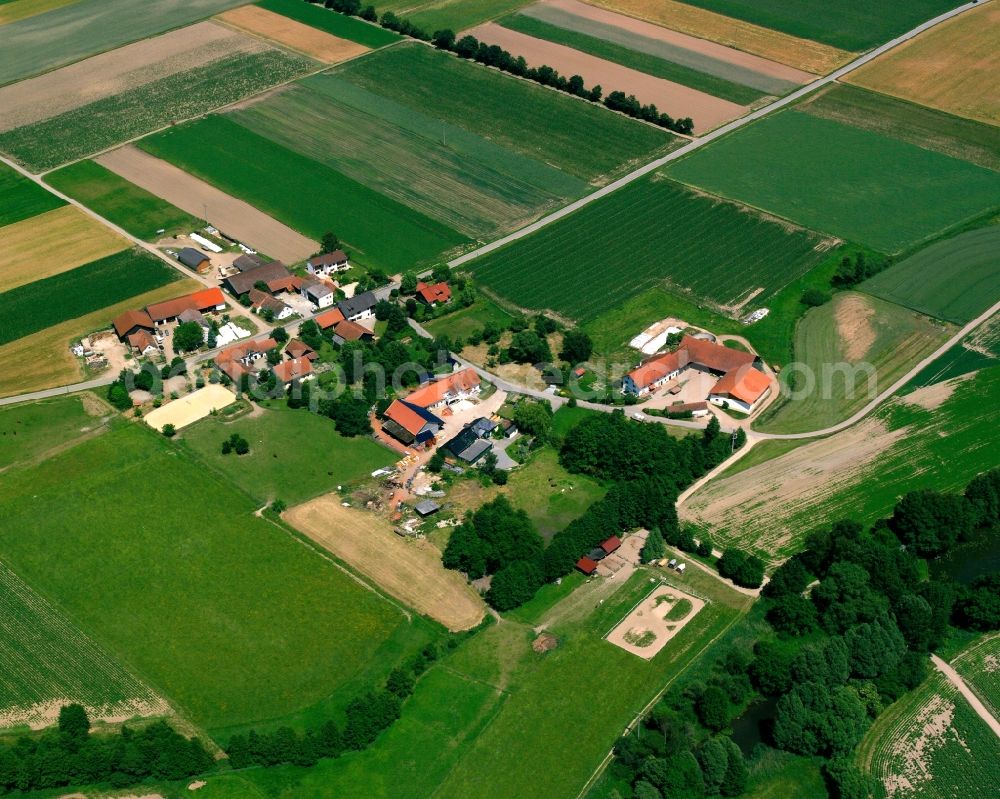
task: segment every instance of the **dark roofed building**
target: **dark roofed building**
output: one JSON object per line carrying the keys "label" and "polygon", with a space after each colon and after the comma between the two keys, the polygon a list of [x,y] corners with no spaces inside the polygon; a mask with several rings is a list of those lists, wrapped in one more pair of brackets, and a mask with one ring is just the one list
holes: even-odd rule
{"label": "dark roofed building", "polygon": [[310,258],[306,263],[306,268],[309,273],[327,275],[341,271],[346,271],[350,266],[348,258],[345,252],[339,249],[332,252],[323,254]]}
{"label": "dark roofed building", "polygon": [[446,444],[446,449],[457,458],[470,464],[474,464],[492,449],[492,443],[479,437],[473,428],[468,426]]}
{"label": "dark roofed building", "polygon": [[240,272],[244,272],[255,268],[264,265],[264,260],[259,255],[251,254],[245,254],[240,256],[233,261],[232,266]]}
{"label": "dark roofed building", "polygon": [[200,273],[207,271],[211,266],[210,259],[204,254],[198,250],[191,247],[184,247],[178,252],[177,257],[180,263]]}
{"label": "dark roofed building", "polygon": [[153,321],[147,312],[142,310],[129,310],[116,317],[113,321],[113,325],[117,334],[121,340],[126,340],[128,336],[140,330],[144,330],[151,333],[156,329]]}
{"label": "dark roofed building", "polygon": [[274,261],[263,265],[258,266],[228,277],[223,281],[223,285],[234,295],[238,297],[248,293],[259,282],[269,285],[274,282],[290,278],[291,274],[285,265],[279,261]]}
{"label": "dark roofed building", "polygon": [[373,292],[368,291],[337,303],[346,320],[353,321],[374,316],[374,308],[377,303],[377,300]]}
{"label": "dark roofed building", "polygon": [[419,407],[397,399],[387,409],[383,415],[382,427],[384,431],[388,433],[405,445],[421,445],[433,439],[443,426],[443,422],[431,412]]}
{"label": "dark roofed building", "polygon": [[440,510],[440,505],[431,500],[424,500],[413,506],[416,513],[422,517],[426,517]]}

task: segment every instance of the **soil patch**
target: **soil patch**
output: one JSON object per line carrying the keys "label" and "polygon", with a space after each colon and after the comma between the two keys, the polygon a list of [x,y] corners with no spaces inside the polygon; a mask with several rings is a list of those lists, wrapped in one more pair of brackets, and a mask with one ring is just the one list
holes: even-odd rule
{"label": "soil patch", "polygon": [[257,6],[249,5],[229,10],[217,16],[219,20],[253,34],[259,35],[328,64],[336,64],[369,51],[367,47],[338,37]]}
{"label": "soil patch", "polygon": [[535,652],[542,653],[553,650],[558,647],[558,640],[554,635],[547,633],[541,633],[533,642],[532,647]]}
{"label": "soil patch", "polygon": [[387,522],[373,513],[341,505],[342,499],[338,494],[329,494],[288,510],[282,517],[317,543],[374,581],[387,592],[454,631],[469,629],[476,626],[485,617],[485,604],[459,573],[445,569],[441,563],[440,552],[426,540],[402,538],[394,533]]}
{"label": "soil patch", "polygon": [[[671,586],[661,585],[640,602],[607,636],[608,641],[631,653],[648,660],[654,657],[705,605],[704,600],[685,593]],[[671,618],[672,610],[682,602],[689,603],[689,610],[682,619]]]}
{"label": "soil patch", "polygon": [[962,382],[975,376],[974,371],[970,373],[939,383],[925,387],[902,397],[902,401],[930,410],[936,409],[951,397],[958,385]]}
{"label": "soil patch", "polygon": [[214,410],[220,410],[236,401],[236,396],[232,391],[218,384],[209,384],[199,390],[168,403],[146,414],[144,418],[147,424],[161,432],[165,424],[172,424],[178,430],[209,415]]}
{"label": "soil patch", "polygon": [[874,309],[869,305],[861,295],[853,294],[845,298],[837,307],[835,318],[838,336],[843,344],[843,353],[848,362],[855,363],[864,358],[876,340],[876,333],[871,323],[875,313]]}
{"label": "soil patch", "polygon": [[318,244],[250,205],[168,163],[129,145],[97,157],[96,161],[116,174],[145,189],[198,218],[203,218],[207,209],[210,222],[228,235],[289,264],[300,262],[319,250]]}
{"label": "soil patch", "polygon": [[696,132],[702,133],[743,115],[746,109],[741,106],[682,85],[646,74],[578,51],[568,47],[539,39],[508,29],[494,23],[485,23],[468,32],[491,45],[495,44],[524,57],[530,65],[548,64],[564,75],[580,74],[588,87],[599,83],[607,92],[618,90],[635,95],[643,104],[654,103],[660,111],[675,117],[690,117],[694,120]]}

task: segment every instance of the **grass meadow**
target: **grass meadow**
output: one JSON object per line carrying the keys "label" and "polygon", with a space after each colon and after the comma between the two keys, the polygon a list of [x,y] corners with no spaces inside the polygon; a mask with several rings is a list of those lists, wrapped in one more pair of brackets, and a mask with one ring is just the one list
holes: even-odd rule
{"label": "grass meadow", "polygon": [[884,135],[792,110],[765,118],[673,164],[667,172],[675,179],[774,213],[810,228],[869,245],[888,254],[898,252],[983,214],[1000,197],[1000,174]]}
{"label": "grass meadow", "polygon": [[99,428],[101,415],[110,412],[110,408],[88,394],[79,394],[36,402],[18,404],[0,408],[0,470],[5,470],[13,465],[28,464],[47,453],[60,448],[69,442]]}
{"label": "grass meadow", "polygon": [[260,0],[256,5],[330,34],[374,49],[399,41],[401,36],[393,32],[351,17],[299,0]]}
{"label": "grass meadow", "polygon": [[682,0],[689,4],[802,38],[813,40],[846,50],[855,51],[867,50],[913,28],[917,25],[955,7],[949,0],[915,0],[876,7],[863,0],[841,0],[837,3],[830,3],[823,0],[799,0],[792,2],[785,0]]}
{"label": "grass meadow", "polygon": [[991,307],[1000,297],[1000,270],[997,266],[997,254],[1000,250],[1000,224],[968,231],[933,244],[864,282],[859,289],[881,298],[946,321],[964,324]]}
{"label": "grass meadow", "polygon": [[631,184],[524,239],[474,261],[471,268],[478,281],[517,304],[534,309],[549,309],[585,322],[659,284],[672,289],[694,301],[706,300],[719,306],[738,306],[754,293],[754,305],[762,304],[789,282],[803,275],[823,260],[830,243],[807,231],[791,228],[736,204],[695,193],[672,181],[656,176]]}
{"label": "grass meadow", "polygon": [[0,149],[34,171],[42,171],[97,152],[183,119],[189,118],[258,93],[268,87],[291,79],[313,68],[314,61],[275,49],[261,52],[232,55],[190,70],[169,76],[30,125],[26,125],[0,134]]}
{"label": "grass meadow", "polygon": [[[220,416],[209,417],[183,430],[179,440],[195,457],[209,468],[224,475],[262,505],[280,499],[292,506],[341,486],[369,478],[371,472],[395,462],[399,456],[369,438],[346,438],[337,433],[331,420],[313,413],[283,409],[263,410],[260,415],[246,416],[229,421]],[[251,449],[248,455],[221,455],[222,442],[234,433],[247,439]]]}
{"label": "grass meadow", "polygon": [[500,327],[505,326],[510,323],[513,316],[481,293],[471,306],[458,309],[421,324],[435,336],[449,336],[452,340],[459,339],[466,340],[474,332],[482,330],[488,322]]}
{"label": "grass meadow", "polygon": [[0,293],[0,346],[70,319],[80,317],[111,304],[170,283],[177,279],[177,272],[154,256],[138,250],[126,250],[61,273]]}
{"label": "grass meadow", "polygon": [[201,221],[92,161],[81,161],[46,175],[45,180],[56,189],[86,205],[106,219],[137,237],[150,242],[196,229],[202,225]]}
{"label": "grass meadow", "polygon": [[366,187],[335,170],[292,151],[222,116],[211,116],[155,134],[137,143],[142,149],[177,166],[256,207],[317,241],[331,229],[352,249],[352,254],[366,264],[391,270],[408,269],[431,260],[466,241],[462,235],[420,213]]}
{"label": "grass meadow", "polygon": [[[313,712],[325,715],[368,688],[435,635],[429,624],[417,618],[408,619],[400,608],[359,584],[324,557],[273,522],[254,515],[255,503],[202,467],[181,450],[139,423],[118,422],[111,432],[85,442],[30,469],[13,471],[4,479],[0,508],[7,532],[0,541],[0,556],[20,577],[62,607],[79,627],[160,693],[184,715],[217,736],[248,723],[267,724]],[[73,569],[54,567],[73,562]]]}
{"label": "grass meadow", "polygon": [[0,226],[4,226],[30,218],[65,205],[64,201],[33,182],[5,164],[0,164]]}
{"label": "grass meadow", "polygon": [[959,796],[995,796],[1000,790],[1000,775],[996,766],[1000,759],[1000,741],[953,686],[939,672],[933,672],[921,686],[905,695],[882,713],[869,730],[858,748],[856,758],[859,766],[880,781],[878,799],[943,799]]}

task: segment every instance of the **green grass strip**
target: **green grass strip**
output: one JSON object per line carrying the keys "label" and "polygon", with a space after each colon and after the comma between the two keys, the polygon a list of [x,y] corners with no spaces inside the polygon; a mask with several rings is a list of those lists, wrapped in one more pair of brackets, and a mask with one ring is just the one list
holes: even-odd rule
{"label": "green grass strip", "polygon": [[126,250],[45,279],[21,286],[0,294],[0,346],[69,319],[74,319],[167,284],[179,278],[179,274],[154,256],[135,250]]}
{"label": "green grass strip", "polygon": [[323,7],[298,0],[260,0],[256,5],[265,9],[344,39],[375,49],[397,41],[402,38],[395,33],[353,17],[347,16]]}
{"label": "green grass strip", "polygon": [[8,166],[0,163],[0,227],[27,219],[62,206],[65,202]]}
{"label": "green grass strip", "polygon": [[[662,79],[669,80],[741,105],[749,105],[764,96],[763,92],[644,53],[585,34],[565,29],[533,17],[515,14],[498,21],[503,27],[544,40],[569,47],[588,54]],[[607,87],[606,91],[619,90],[630,92],[630,87]]]}

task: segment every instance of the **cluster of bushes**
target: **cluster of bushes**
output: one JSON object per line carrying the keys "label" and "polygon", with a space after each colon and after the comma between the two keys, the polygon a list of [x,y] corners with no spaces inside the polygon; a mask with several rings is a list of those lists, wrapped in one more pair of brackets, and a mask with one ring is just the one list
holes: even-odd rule
{"label": "cluster of bushes", "polygon": [[226,455],[234,452],[238,455],[244,455],[249,453],[250,449],[249,443],[244,437],[237,433],[233,433],[221,444],[221,454]]}
{"label": "cluster of bushes", "polygon": [[858,252],[852,260],[848,255],[842,259],[835,273],[831,278],[831,285],[835,288],[845,289],[850,288],[879,273],[889,266],[891,262],[887,259],[880,259],[872,262],[866,258],[863,252]]}
{"label": "cluster of bushes", "polygon": [[138,729],[123,726],[117,735],[92,735],[86,711],[82,706],[74,704],[61,707],[58,727],[38,737],[23,736],[11,744],[0,744],[0,788],[5,793],[60,788],[72,785],[105,785],[119,789],[146,779],[179,780],[214,768],[214,759],[197,738],[186,739],[161,720]]}
{"label": "cluster of bushes", "polygon": [[[301,734],[288,727],[281,727],[272,732],[259,733],[253,729],[246,735],[239,734],[232,737],[225,749],[231,766],[235,769],[257,766],[273,766],[288,764],[307,767],[315,765],[321,758],[335,758],[346,752],[363,750],[372,744],[382,732],[390,727],[400,716],[403,703],[412,693],[417,680],[439,656],[437,647],[431,643],[406,664],[393,670],[389,675],[383,688],[369,692],[351,701],[345,709],[346,721],[342,727],[331,719]],[[456,645],[457,641],[452,638],[449,645]]]}
{"label": "cluster of bushes", "polygon": [[765,563],[758,557],[736,548],[727,548],[716,564],[720,575],[731,580],[737,585],[750,588],[757,588],[763,583]]}
{"label": "cluster of bushes", "polygon": [[[467,34],[459,40],[453,30],[447,29],[435,31],[432,36],[418,26],[390,11],[384,12],[380,17],[372,5],[362,6],[360,0],[325,0],[324,5],[340,13],[355,16],[377,23],[382,27],[422,41],[430,41],[435,47],[538,83],[595,103],[602,102],[603,91],[599,84],[587,90],[582,76],[576,75],[567,78],[548,65],[530,67],[522,56],[515,56],[497,45],[488,45]],[[659,111],[654,104],[643,105],[633,95],[613,90],[603,101],[608,108],[688,136],[693,130],[693,121],[689,117],[677,119]],[[305,0],[317,4],[320,0]]]}

